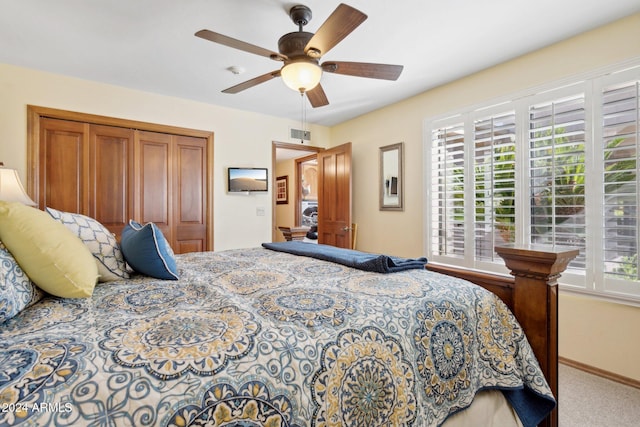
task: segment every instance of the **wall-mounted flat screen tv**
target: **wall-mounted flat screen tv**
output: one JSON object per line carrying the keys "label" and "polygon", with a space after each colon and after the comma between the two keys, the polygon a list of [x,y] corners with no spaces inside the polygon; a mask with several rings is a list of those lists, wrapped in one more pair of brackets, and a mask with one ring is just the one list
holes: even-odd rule
{"label": "wall-mounted flat screen tv", "polygon": [[268,191],[268,172],[267,168],[252,168],[230,167],[228,169],[228,192],[264,192]]}

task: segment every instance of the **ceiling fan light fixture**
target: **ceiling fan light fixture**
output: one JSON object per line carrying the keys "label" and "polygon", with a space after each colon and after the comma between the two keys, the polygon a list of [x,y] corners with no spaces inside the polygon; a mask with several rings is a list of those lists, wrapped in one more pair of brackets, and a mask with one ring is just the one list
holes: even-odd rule
{"label": "ceiling fan light fixture", "polygon": [[285,84],[290,88],[298,92],[303,93],[312,89],[317,86],[321,79],[322,75],[322,68],[317,63],[306,60],[302,60],[298,61],[293,61],[284,65],[281,70],[281,77]]}
{"label": "ceiling fan light fixture", "polygon": [[306,98],[313,108],[327,106],[329,102],[320,82],[323,72],[360,77],[389,80],[397,80],[403,68],[399,65],[341,61],[320,63],[320,58],[326,54],[367,19],[367,15],[352,7],[341,3],[314,33],[304,31],[304,27],[312,17],[310,8],[303,5],[294,5],[289,12],[289,16],[298,27],[298,31],[284,34],[278,39],[278,53],[219,33],[204,29],[195,33],[196,36],[225,46],[272,59],[283,63],[278,69],[253,78],[223,90],[223,93],[234,94],[271,80],[280,76],[287,86],[303,95],[300,99]]}

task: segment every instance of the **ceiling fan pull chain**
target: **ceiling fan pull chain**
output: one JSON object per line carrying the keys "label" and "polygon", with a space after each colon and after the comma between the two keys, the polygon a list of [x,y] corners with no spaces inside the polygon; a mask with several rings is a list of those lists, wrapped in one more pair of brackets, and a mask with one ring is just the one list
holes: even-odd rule
{"label": "ceiling fan pull chain", "polygon": [[305,102],[304,97],[305,93],[306,92],[302,91],[300,92],[301,98],[301,127],[302,133],[301,140],[301,144],[304,144],[305,126],[306,117],[305,116],[306,111],[305,108]]}

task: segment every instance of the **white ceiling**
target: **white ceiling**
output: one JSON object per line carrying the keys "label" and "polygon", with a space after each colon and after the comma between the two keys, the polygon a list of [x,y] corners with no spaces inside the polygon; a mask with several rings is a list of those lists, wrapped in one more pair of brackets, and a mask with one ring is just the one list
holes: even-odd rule
{"label": "white ceiling", "polygon": [[[301,96],[276,79],[237,94],[223,94],[220,90],[279,68],[278,62],[210,42],[194,36],[195,31],[207,29],[275,51],[280,35],[298,30],[288,16],[288,9],[299,2],[280,0],[0,0],[0,62],[33,68],[146,91],[297,120],[302,118]],[[365,22],[323,57],[321,61],[336,60],[404,64],[404,71],[397,81],[376,80],[325,73],[321,82],[331,105],[313,109],[306,103],[307,122],[330,126],[588,30],[640,11],[640,0],[345,0],[369,16]],[[304,31],[314,32],[338,5],[338,1],[306,0],[302,2],[313,10],[313,18]],[[246,70],[242,75],[234,75],[226,68],[236,65]]]}

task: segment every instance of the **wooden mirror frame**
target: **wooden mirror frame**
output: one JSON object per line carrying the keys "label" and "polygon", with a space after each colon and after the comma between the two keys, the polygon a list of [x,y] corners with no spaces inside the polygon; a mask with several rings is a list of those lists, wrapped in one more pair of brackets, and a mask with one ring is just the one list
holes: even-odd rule
{"label": "wooden mirror frame", "polygon": [[[382,211],[404,211],[404,172],[403,168],[404,158],[403,152],[404,144],[402,142],[385,146],[379,148],[379,209]],[[397,161],[394,157],[397,156]],[[394,199],[397,200],[394,204]]]}

